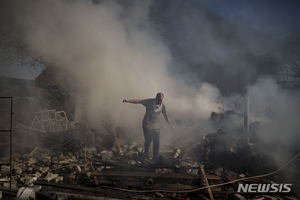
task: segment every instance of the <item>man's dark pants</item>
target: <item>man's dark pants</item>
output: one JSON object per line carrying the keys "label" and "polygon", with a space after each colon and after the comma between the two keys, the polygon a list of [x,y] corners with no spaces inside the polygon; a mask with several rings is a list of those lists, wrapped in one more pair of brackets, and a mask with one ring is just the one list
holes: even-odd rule
{"label": "man's dark pants", "polygon": [[148,159],[149,155],[149,150],[152,139],[153,141],[153,159],[156,159],[158,156],[159,150],[159,146],[160,140],[159,142],[160,133],[160,129],[153,129],[143,128],[144,135],[145,141],[145,155]]}

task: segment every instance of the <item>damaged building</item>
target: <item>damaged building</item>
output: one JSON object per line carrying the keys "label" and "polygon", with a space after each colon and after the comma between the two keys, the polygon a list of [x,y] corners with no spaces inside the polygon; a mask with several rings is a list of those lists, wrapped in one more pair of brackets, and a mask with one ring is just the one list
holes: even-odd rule
{"label": "damaged building", "polygon": [[[300,161],[295,158],[292,163],[278,171],[266,157],[256,152],[272,147],[261,145],[255,136],[259,133],[259,121],[250,123],[247,133],[242,129],[228,131],[224,127],[224,123],[230,123],[231,118],[245,119],[244,113],[238,113],[232,110],[219,113],[213,112],[209,121],[215,128],[215,132],[203,133],[195,125],[196,137],[180,138],[176,144],[164,145],[169,147],[163,150],[156,161],[145,159],[143,145],[143,140],[129,137],[129,133],[121,127],[116,127],[109,120],[103,124],[103,129],[99,130],[89,124],[85,117],[84,98],[74,98],[76,88],[73,79],[64,72],[57,73],[58,68],[50,66],[39,75],[34,81],[0,77],[1,116],[0,175],[0,191],[3,199],[9,196],[20,199],[181,199],[299,199],[299,192],[296,183],[299,177],[299,171],[291,174],[290,171],[295,171]],[[274,191],[239,191],[241,184],[267,187],[273,184],[277,184]],[[8,101],[3,97],[13,97],[12,112]],[[289,189],[289,183],[295,183],[290,191],[286,192],[282,188]],[[10,114],[13,114],[12,129],[10,129]]]}

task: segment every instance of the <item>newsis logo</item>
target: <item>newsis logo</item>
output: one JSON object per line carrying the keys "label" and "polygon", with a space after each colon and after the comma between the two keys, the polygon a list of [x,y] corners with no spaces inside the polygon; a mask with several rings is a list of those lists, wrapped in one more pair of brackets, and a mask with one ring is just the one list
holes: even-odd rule
{"label": "newsis logo", "polygon": [[292,184],[262,184],[252,183],[250,184],[239,184],[237,192],[240,193],[240,192],[257,193],[286,193],[291,192],[291,188]]}

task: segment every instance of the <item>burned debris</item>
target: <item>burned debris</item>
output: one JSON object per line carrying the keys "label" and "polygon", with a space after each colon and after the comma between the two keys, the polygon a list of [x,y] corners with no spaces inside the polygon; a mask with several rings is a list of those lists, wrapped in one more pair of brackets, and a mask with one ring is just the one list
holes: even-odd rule
{"label": "burned debris", "polygon": [[[178,199],[182,198],[199,199],[222,199],[236,196],[238,182],[267,184],[272,182],[270,180],[262,178],[244,178],[250,175],[243,175],[215,165],[209,162],[196,162],[192,159],[188,157],[184,157],[185,151],[180,152],[179,148],[174,148],[174,152],[162,152],[164,154],[159,161],[146,160],[143,156],[143,148],[136,144],[120,144],[120,149],[114,147],[110,149],[100,151],[97,149],[81,145],[80,138],[76,139],[76,134],[74,131],[74,139],[65,142],[63,131],[60,135],[55,134],[51,137],[59,138],[60,142],[57,142],[49,147],[35,147],[31,152],[14,155],[14,166],[12,173],[9,168],[6,164],[8,157],[1,157],[1,187],[4,192],[8,192],[9,179],[7,178],[9,173],[13,174],[12,179],[12,187],[15,194],[26,188],[30,189],[31,193],[35,192],[35,198],[54,195],[59,196],[61,192],[82,200],[80,195],[84,194],[90,196],[98,196],[122,199],[139,199],[168,198]],[[241,194],[238,196],[246,198],[250,194]],[[210,185],[218,185],[215,187],[209,188]],[[228,182],[233,182],[230,184],[225,184]]]}
{"label": "burned debris", "polygon": [[[82,121],[76,121],[75,111],[69,111],[73,106],[63,107],[57,97],[58,91],[55,95],[44,87],[40,87],[33,83],[16,86],[20,83],[12,82],[10,88],[1,88],[0,94],[13,94],[18,104],[15,109],[22,109],[22,111],[15,111],[14,139],[12,144],[14,148],[12,166],[9,165],[10,156],[7,150],[10,144],[7,136],[1,133],[0,178],[0,194],[5,198],[12,195],[18,199],[131,199],[295,199],[300,198],[295,188],[287,193],[261,191],[254,193],[241,190],[240,184],[253,184],[257,186],[271,184],[285,184],[280,177],[286,175],[285,171],[278,172],[278,177],[272,176],[257,176],[263,167],[260,163],[267,158],[257,156],[248,144],[246,138],[240,132],[233,134],[226,131],[223,126],[227,118],[234,117],[243,118],[241,114],[230,111],[222,113],[211,113],[211,123],[215,123],[216,131],[211,133],[202,133],[193,138],[180,138],[177,144],[168,144],[166,148],[161,151],[158,159],[149,159],[144,156],[143,139],[129,137],[122,127],[115,127],[109,120],[102,123],[103,129],[99,130]],[[43,99],[41,104],[37,105],[33,112],[23,110],[35,103],[34,95],[30,93],[33,89],[30,87],[37,87],[42,91],[38,98]],[[255,121],[250,127],[250,132],[257,135],[259,123]],[[22,90],[17,89],[22,86]]]}

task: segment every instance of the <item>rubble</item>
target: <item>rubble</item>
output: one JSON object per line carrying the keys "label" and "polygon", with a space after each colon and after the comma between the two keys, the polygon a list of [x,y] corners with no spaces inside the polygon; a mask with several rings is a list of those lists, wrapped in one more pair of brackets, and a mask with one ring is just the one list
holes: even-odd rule
{"label": "rubble", "polygon": [[49,172],[47,174],[43,179],[44,180],[48,182],[49,182],[53,179],[56,179],[59,175],[60,174],[56,174]]}
{"label": "rubble", "polygon": [[[251,179],[251,175],[244,173],[238,173],[210,163],[212,154],[207,154],[207,158],[201,161],[192,159],[196,154],[192,151],[203,150],[202,144],[206,149],[212,142],[216,141],[216,137],[222,137],[225,133],[218,131],[215,133],[205,135],[202,140],[198,142],[191,149],[181,144],[181,148],[175,147],[166,153],[162,152],[165,156],[160,156],[160,159],[147,162],[143,156],[143,149],[141,145],[135,144],[120,145],[120,151],[113,151],[114,145],[112,149],[100,150],[91,147],[77,146],[80,142],[76,139],[70,144],[63,141],[64,134],[60,134],[60,140],[61,142],[51,147],[32,147],[32,150],[22,156],[14,155],[13,180],[13,185],[18,188],[26,187],[31,189],[35,187],[37,198],[45,195],[45,191],[50,191],[50,186],[56,188],[57,192],[63,188],[74,189],[88,192],[91,196],[95,195],[95,191],[108,195],[105,190],[120,190],[118,198],[122,199],[132,195],[132,198],[152,198],[154,196],[162,198],[175,193],[175,198],[180,198],[185,195],[186,198],[195,199],[199,198],[204,199],[222,199],[230,197],[240,199],[248,199],[249,194],[237,194],[237,183],[270,183],[270,180],[259,178]],[[8,165],[1,165],[1,172],[3,178],[0,179],[1,186],[9,188],[9,177],[10,169]],[[260,193],[260,197],[269,199],[275,196]],[[188,142],[187,146],[192,147]],[[225,182],[232,182],[229,185]],[[56,192],[51,189],[54,195]],[[76,129],[73,134],[76,135]],[[139,192],[143,192],[142,196]]]}
{"label": "rubble", "polygon": [[10,171],[10,166],[8,165],[1,165],[1,174],[8,174]]}
{"label": "rubble", "polygon": [[[62,194],[70,198],[84,199],[88,197],[94,199],[103,197],[114,199],[249,199],[299,199],[298,190],[287,193],[272,194],[264,193],[251,194],[251,192],[237,193],[238,185],[246,183],[279,183],[275,176],[257,177],[246,169],[250,161],[250,169],[259,168],[255,172],[261,171],[257,164],[264,160],[264,157],[259,158],[255,155],[247,158],[249,147],[242,136],[229,134],[222,129],[223,120],[232,117],[242,117],[233,111],[222,113],[212,113],[211,122],[216,124],[216,131],[211,133],[203,133],[199,138],[186,138],[173,146],[161,144],[170,148],[162,151],[158,159],[145,159],[143,152],[143,144],[136,141],[128,141],[120,133],[119,127],[115,127],[110,123],[105,124],[105,131],[100,131],[83,123],[78,124],[71,121],[68,112],[64,110],[62,106],[51,107],[46,106],[41,110],[35,109],[34,113],[30,114],[22,110],[27,115],[25,120],[20,118],[15,122],[16,141],[14,141],[15,150],[13,156],[13,166],[8,165],[10,157],[1,151],[0,160],[0,189],[5,196],[11,191],[18,199],[26,190],[34,199],[59,199]],[[52,93],[40,88],[54,102],[58,102],[51,87]],[[19,90],[17,88],[13,90],[22,94],[20,98],[27,95],[22,93],[30,93],[31,89]],[[7,138],[3,138],[4,143],[1,148],[7,147]],[[35,99],[26,99],[33,104]],[[253,127],[259,126],[256,122]]]}
{"label": "rubble", "polygon": [[34,190],[27,187],[21,187],[18,192],[16,196],[17,199],[20,200],[31,199],[35,199],[36,195],[35,196],[35,192]]}
{"label": "rubble", "polygon": [[[191,199],[221,199],[230,197],[240,199],[247,199],[248,194],[236,194],[237,188],[234,181],[249,177],[247,174],[239,174],[226,170],[222,167],[218,167],[205,163],[195,161],[189,157],[183,157],[185,148],[174,148],[167,158],[162,156],[162,161],[149,163],[144,160],[140,145],[135,144],[132,146],[128,145],[120,146],[123,153],[110,150],[99,151],[95,148],[91,148],[83,147],[75,152],[71,152],[62,143],[52,148],[44,148],[40,147],[36,149],[34,154],[27,154],[22,157],[15,157],[15,166],[13,172],[13,177],[16,177],[14,185],[19,188],[25,187],[30,189],[35,187],[36,194],[36,198],[42,198],[49,191],[48,186],[55,187],[58,193],[60,188],[77,189],[90,193],[92,197],[96,191],[103,192],[103,190],[117,190],[122,191],[123,197],[120,192],[118,198],[122,199],[129,196],[132,198],[153,198],[153,196],[162,198],[172,194],[177,198],[185,196]],[[0,184],[8,189],[9,183],[9,179],[7,176],[9,172],[9,166],[5,165],[1,165],[1,170],[6,174],[6,178],[0,178]],[[268,179],[257,178],[255,179],[246,179],[238,182],[270,183]],[[227,185],[209,188],[212,185],[219,185],[230,181],[233,183]],[[261,194],[261,198],[276,198],[271,195]],[[143,194],[138,194],[137,191],[143,191]],[[51,188],[52,194],[57,194]],[[76,146],[76,141],[72,144]],[[147,195],[152,194],[152,197]]]}

